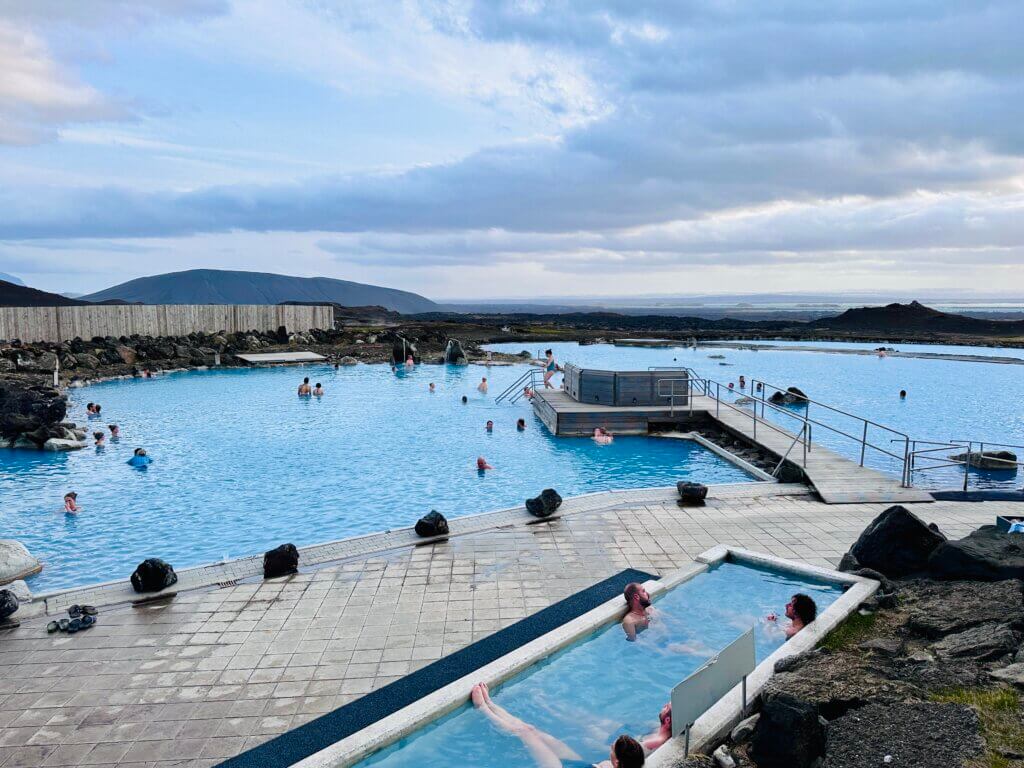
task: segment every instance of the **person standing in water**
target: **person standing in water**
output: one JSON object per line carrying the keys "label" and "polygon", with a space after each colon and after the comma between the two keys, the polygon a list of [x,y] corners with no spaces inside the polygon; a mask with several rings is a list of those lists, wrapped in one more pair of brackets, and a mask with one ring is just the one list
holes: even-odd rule
{"label": "person standing in water", "polygon": [[299,385],[297,394],[300,396],[307,396],[311,395],[311,389],[309,383],[309,377],[304,377],[302,384]]}
{"label": "person standing in water", "polygon": [[97,449],[102,449],[105,445],[105,434],[101,431],[95,431],[93,434],[94,440],[94,444]]}
{"label": "person standing in water", "polygon": [[[816,619],[817,607],[813,599],[807,595],[800,592],[792,596],[791,600],[785,607],[785,615],[790,621],[790,625],[784,629],[787,640],[791,638],[801,630]],[[779,617],[773,613],[766,617],[769,622],[777,622]]]}
{"label": "person standing in water", "polygon": [[481,456],[477,458],[476,466],[477,470],[482,473],[487,470],[492,470],[495,468],[493,466],[489,465],[485,457]]}
{"label": "person standing in water", "polygon": [[429,393],[433,394],[436,390],[435,385],[432,381],[429,385],[428,389]]}
{"label": "person standing in water", "polygon": [[77,505],[77,492],[68,492],[64,497],[64,512],[68,514],[76,514],[81,510]]}
{"label": "person standing in water", "polygon": [[518,431],[525,431],[526,425],[525,419],[519,418],[516,425]]}
{"label": "person standing in water", "polygon": [[494,425],[492,420],[487,420],[486,423],[485,428],[488,433],[494,432],[493,431],[493,429]]}
{"label": "person standing in water", "polygon": [[317,382],[313,390],[312,395],[318,397],[323,397],[324,391],[320,382]]}
{"label": "person standing in water", "polygon": [[126,463],[133,467],[140,468],[148,466],[152,462],[152,458],[148,456],[146,450],[142,448],[136,448],[133,453],[133,455]]}
{"label": "person standing in water", "polygon": [[110,431],[110,439],[112,443],[119,442],[120,436],[120,432],[118,424],[109,424],[108,427]]}
{"label": "person standing in water", "polygon": [[486,395],[488,391],[488,387],[487,378],[483,377],[480,383],[477,388],[479,392]]}
{"label": "person standing in water", "polygon": [[652,603],[648,593],[641,583],[633,582],[626,585],[624,589],[624,597],[629,609],[622,621],[622,626],[625,632],[627,640],[631,642],[636,640],[638,634],[649,627],[651,619],[650,614]]}

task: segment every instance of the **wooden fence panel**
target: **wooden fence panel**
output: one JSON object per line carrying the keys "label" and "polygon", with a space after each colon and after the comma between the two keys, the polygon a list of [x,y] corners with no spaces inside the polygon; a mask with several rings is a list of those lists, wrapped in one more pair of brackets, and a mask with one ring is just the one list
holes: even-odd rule
{"label": "wooden fence panel", "polygon": [[181,336],[196,332],[276,331],[281,325],[291,332],[334,328],[333,308],[327,305],[97,305],[62,307],[0,307],[0,339],[20,339],[25,342],[55,342],[71,340],[76,337],[88,339],[98,336]]}

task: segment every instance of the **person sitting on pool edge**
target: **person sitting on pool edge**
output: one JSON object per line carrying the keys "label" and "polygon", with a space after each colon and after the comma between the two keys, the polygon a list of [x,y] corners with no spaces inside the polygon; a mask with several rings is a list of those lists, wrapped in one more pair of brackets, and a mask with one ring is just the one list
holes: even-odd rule
{"label": "person sitting on pool edge", "polygon": [[[792,596],[791,600],[785,607],[785,615],[790,621],[790,625],[784,628],[787,640],[791,638],[801,630],[816,619],[817,607],[813,599],[807,595],[800,592]],[[774,612],[765,617],[771,622],[777,622],[779,617]]]}
{"label": "person sitting on pool edge", "polygon": [[626,639],[631,642],[636,640],[638,634],[649,627],[651,617],[649,612],[652,604],[648,593],[641,583],[631,582],[624,589],[624,598],[630,608],[622,621],[622,626],[626,634]]}
{"label": "person sitting on pool edge", "polygon": [[584,760],[570,747],[563,742],[516,717],[492,701],[486,683],[479,683],[473,686],[471,697],[474,706],[501,730],[519,738],[534,760],[538,768],[642,768],[645,762],[644,748],[637,740],[627,735],[619,735],[610,748],[609,759],[596,764]]}
{"label": "person sitting on pool edge", "polygon": [[311,389],[309,383],[309,378],[305,377],[302,384],[299,385],[297,394],[300,396],[307,396],[311,395]]}

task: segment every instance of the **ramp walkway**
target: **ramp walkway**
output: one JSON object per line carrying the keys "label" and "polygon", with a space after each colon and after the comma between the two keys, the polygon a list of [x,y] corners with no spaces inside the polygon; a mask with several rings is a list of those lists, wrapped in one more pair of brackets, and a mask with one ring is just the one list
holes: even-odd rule
{"label": "ramp walkway", "polygon": [[[933,497],[927,491],[909,487],[907,466],[911,439],[884,426],[859,418],[863,433],[857,437],[806,415],[814,401],[804,400],[802,409],[783,408],[763,397],[769,387],[764,384],[760,396],[749,397],[702,378],[689,369],[651,370],[653,396],[643,404],[623,405],[617,394],[609,399],[612,404],[581,402],[565,390],[534,389],[532,407],[553,435],[589,436],[599,426],[620,434],[645,434],[659,425],[705,420],[778,458],[778,470],[786,460],[799,467],[822,499],[828,504],[933,502]],[[835,432],[854,440],[858,444],[860,462],[851,459],[812,440],[814,427]],[[884,454],[903,467],[901,478],[863,465],[868,450]],[[795,424],[795,432],[775,422],[789,419]],[[568,388],[577,392],[575,378]],[[574,370],[569,373],[578,378],[581,372]],[[831,408],[817,403],[818,408]]]}

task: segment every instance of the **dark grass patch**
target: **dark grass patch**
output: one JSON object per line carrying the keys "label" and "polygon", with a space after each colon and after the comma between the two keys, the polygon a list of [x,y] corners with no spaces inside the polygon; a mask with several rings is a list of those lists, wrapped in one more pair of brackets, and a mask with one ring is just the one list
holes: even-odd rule
{"label": "dark grass patch", "polygon": [[335,710],[219,764],[224,768],[272,768],[289,766],[355,733],[574,619],[622,593],[625,585],[631,582],[643,582],[657,577],[642,571],[626,569],[613,576],[550,606],[460,650]]}
{"label": "dark grass patch", "polygon": [[865,615],[855,612],[850,615],[845,621],[834,629],[819,643],[819,647],[825,648],[831,651],[836,651],[848,648],[866,639],[872,635],[877,621],[877,614],[873,613]]}

